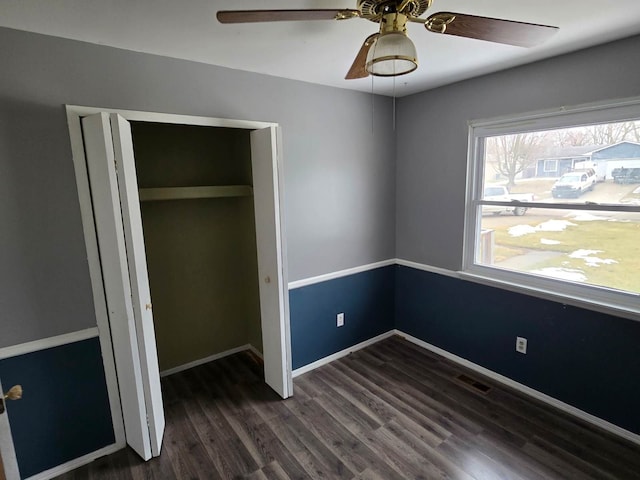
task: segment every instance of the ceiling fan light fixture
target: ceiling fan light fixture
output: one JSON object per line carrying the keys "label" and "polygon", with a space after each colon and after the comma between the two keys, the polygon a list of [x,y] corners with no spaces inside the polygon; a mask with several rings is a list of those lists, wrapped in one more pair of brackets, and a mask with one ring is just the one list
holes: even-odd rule
{"label": "ceiling fan light fixture", "polygon": [[406,74],[415,70],[418,66],[416,49],[413,43],[404,32],[398,31],[390,31],[381,34],[369,50],[366,61],[366,69],[369,74],[376,76],[397,76]]}

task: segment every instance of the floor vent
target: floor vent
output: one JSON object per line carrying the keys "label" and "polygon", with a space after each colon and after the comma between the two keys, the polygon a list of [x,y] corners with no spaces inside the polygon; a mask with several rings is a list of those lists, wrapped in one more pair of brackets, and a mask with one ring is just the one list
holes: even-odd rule
{"label": "floor vent", "polygon": [[483,394],[487,394],[491,389],[491,387],[480,382],[475,379],[468,376],[464,374],[460,374],[455,378],[466,385],[471,387],[475,390]]}

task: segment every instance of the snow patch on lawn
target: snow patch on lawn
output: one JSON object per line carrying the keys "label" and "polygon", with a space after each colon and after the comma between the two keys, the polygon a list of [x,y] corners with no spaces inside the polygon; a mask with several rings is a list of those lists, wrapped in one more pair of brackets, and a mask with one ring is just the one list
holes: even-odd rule
{"label": "snow patch on lawn", "polygon": [[541,244],[550,245],[557,245],[562,243],[562,242],[555,240],[543,238],[541,238],[540,241]]}
{"label": "snow patch on lawn", "polygon": [[568,226],[576,226],[576,224],[565,220],[549,220],[540,224],[536,227],[539,231],[556,232],[564,231]]}
{"label": "snow patch on lawn", "polygon": [[569,226],[576,226],[576,224],[565,220],[548,220],[534,227],[529,225],[516,225],[508,229],[509,236],[517,237],[532,233],[541,232],[560,232],[565,230]]}
{"label": "snow patch on lawn", "polygon": [[582,270],[573,269],[558,267],[549,267],[531,271],[533,273],[543,275],[554,278],[565,280],[582,282],[586,281],[587,277]]}
{"label": "snow patch on lawn", "polygon": [[537,231],[535,227],[528,225],[515,225],[517,226],[510,227],[508,231],[509,235],[514,236],[512,237],[517,237],[525,235],[532,233],[534,233]]}
{"label": "snow patch on lawn", "polygon": [[595,250],[579,249],[569,254],[570,259],[571,258],[581,259],[585,261],[586,266],[591,267],[598,267],[603,264],[605,265],[614,264],[619,263],[612,259],[604,259],[597,257],[591,256],[598,253],[604,253],[600,250]]}
{"label": "snow patch on lawn", "polygon": [[600,221],[604,220],[609,221],[616,221],[616,220],[609,217],[601,216],[585,212],[581,212],[572,216],[572,219],[576,221]]}

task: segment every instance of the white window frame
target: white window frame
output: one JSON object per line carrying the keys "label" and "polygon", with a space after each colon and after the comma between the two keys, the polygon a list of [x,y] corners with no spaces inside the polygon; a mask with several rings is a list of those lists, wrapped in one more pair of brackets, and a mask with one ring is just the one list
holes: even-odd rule
{"label": "white window frame", "polygon": [[[466,200],[465,209],[465,226],[461,277],[469,280],[560,302],[620,316],[640,321],[640,294],[618,291],[608,288],[540,276],[531,273],[512,271],[475,263],[477,239],[481,232],[482,205],[518,206],[532,208],[543,208],[566,209],[566,204],[533,202],[487,201],[482,200],[484,165],[484,137],[546,130],[634,120],[640,119],[640,97],[629,99],[604,102],[572,107],[566,107],[514,116],[470,121],[469,126]],[[575,210],[598,211],[604,209],[610,211],[640,211],[637,206],[572,203],[568,208]]]}

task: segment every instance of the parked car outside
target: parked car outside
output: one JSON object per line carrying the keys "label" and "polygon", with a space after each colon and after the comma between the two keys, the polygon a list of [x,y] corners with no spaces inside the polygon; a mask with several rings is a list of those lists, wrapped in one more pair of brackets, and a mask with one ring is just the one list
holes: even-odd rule
{"label": "parked car outside", "polygon": [[588,168],[590,169],[574,170],[563,175],[555,182],[551,190],[553,198],[569,197],[573,197],[577,198],[585,192],[593,190],[594,187],[597,181],[595,170]]}
{"label": "parked car outside", "polygon": [[623,184],[640,183],[640,168],[629,168],[621,167],[613,170],[612,175],[614,183]]}
{"label": "parked car outside", "polygon": [[[534,195],[531,193],[511,194],[506,186],[496,185],[487,185],[484,189],[483,196],[483,200],[495,201],[526,202],[530,202],[534,201]],[[504,212],[511,213],[514,215],[519,216],[524,215],[528,208],[523,206],[511,206],[489,205],[483,205],[482,209],[482,213],[492,213],[495,215],[499,215]]]}

